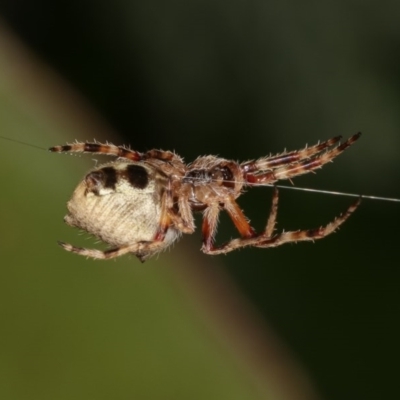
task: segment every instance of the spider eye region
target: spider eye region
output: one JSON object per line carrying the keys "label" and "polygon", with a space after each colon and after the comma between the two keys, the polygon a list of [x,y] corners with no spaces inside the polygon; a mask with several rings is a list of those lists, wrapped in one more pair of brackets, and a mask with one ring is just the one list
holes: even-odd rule
{"label": "spider eye region", "polygon": [[232,187],[234,186],[233,181],[234,177],[232,172],[230,168],[226,166],[216,166],[210,173],[212,179],[216,181],[220,181],[224,186]]}

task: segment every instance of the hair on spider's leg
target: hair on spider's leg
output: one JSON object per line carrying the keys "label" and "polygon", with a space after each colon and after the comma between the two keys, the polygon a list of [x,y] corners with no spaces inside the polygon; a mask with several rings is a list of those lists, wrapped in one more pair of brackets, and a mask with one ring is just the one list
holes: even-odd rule
{"label": "hair on spider's leg", "polygon": [[253,244],[256,247],[263,248],[276,247],[290,242],[311,241],[322,239],[336,231],[353,213],[361,203],[361,196],[356,202],[349,206],[347,210],[332,221],[326,225],[318,228],[312,229],[293,231],[283,232],[263,241]]}
{"label": "hair on spider's leg", "polygon": [[247,217],[246,217],[236,201],[232,197],[225,200],[224,208],[228,213],[236,228],[240,232],[241,237],[245,238],[249,238],[257,236],[255,229],[251,226],[249,221]]}
{"label": "hair on spider's leg", "polygon": [[[204,212],[203,217],[203,242],[202,251],[207,254],[218,254],[223,253],[226,251],[219,252],[220,248],[225,248],[225,245],[215,247],[214,242],[220,208],[219,204],[210,205]],[[233,198],[226,198],[223,207],[227,212],[241,236],[241,238],[232,240],[245,241],[258,237],[255,230],[251,226],[248,220],[236,202]]]}
{"label": "hair on spider's leg", "polygon": [[163,247],[162,241],[156,241],[150,242],[144,241],[127,246],[111,248],[111,249],[103,251],[95,249],[90,249],[77,247],[70,244],[59,241],[57,242],[61,247],[67,251],[72,252],[79,255],[84,256],[95,259],[101,259],[103,260],[115,258],[126,254],[131,253],[137,256],[142,263],[152,254],[162,249]]}
{"label": "hair on spider's leg", "polygon": [[94,153],[113,156],[130,160],[135,161],[141,161],[143,157],[142,153],[136,151],[128,148],[124,146],[118,146],[111,144],[104,144],[96,142],[77,142],[69,144],[58,146],[54,146],[48,149],[50,152],[75,153]]}
{"label": "hair on spider's leg", "polygon": [[274,187],[272,201],[270,213],[268,219],[264,233],[265,237],[271,237],[273,234],[275,228],[277,215],[279,198],[279,191],[275,185]]}
{"label": "hair on spider's leg", "polygon": [[201,249],[205,254],[207,254],[214,249],[214,243],[216,231],[217,229],[220,210],[218,204],[213,204],[206,208],[203,213],[202,234],[203,239],[203,243]]}
{"label": "hair on spider's leg", "polygon": [[328,163],[333,161],[333,160],[358,140],[362,133],[357,133],[341,144],[334,148],[325,152],[318,156],[307,160],[300,161],[299,163],[292,166],[282,167],[274,171],[274,176],[278,179],[289,179],[292,177],[298,176],[309,172],[313,172]]}
{"label": "hair on spider's leg", "polygon": [[301,241],[312,241],[324,238],[338,229],[351,215],[357,208],[361,201],[361,197],[355,202],[349,208],[332,222],[323,227],[313,229],[293,231],[283,232],[270,237],[265,236],[267,235],[260,235],[254,238],[244,238],[234,239],[217,248],[209,250],[207,253],[212,255],[225,254],[240,248],[251,246],[261,248],[277,247],[287,243],[291,243]]}
{"label": "hair on spider's leg", "polygon": [[121,248],[114,248],[109,250],[103,251],[95,249],[90,249],[78,247],[72,245],[64,242],[58,241],[58,243],[61,247],[67,251],[83,256],[94,259],[110,259],[126,253],[119,254],[118,252]]}
{"label": "hair on spider's leg", "polygon": [[[288,179],[317,170],[334,159],[361,137],[361,133],[357,133],[338,146],[328,150],[321,154],[317,154],[308,158],[301,158],[297,161],[293,162],[289,161],[281,163],[279,167],[274,167],[268,170],[253,170],[248,173],[241,163],[241,168],[248,186],[267,184],[273,183],[279,180]],[[299,150],[299,154],[303,153]],[[264,161],[268,162],[268,158]],[[254,165],[258,165],[256,161]]]}
{"label": "hair on spider's leg", "polygon": [[342,136],[340,135],[323,142],[300,150],[296,150],[275,155],[266,157],[263,157],[256,160],[241,163],[241,167],[244,172],[247,173],[270,170],[277,167],[281,165],[290,164],[297,162],[301,160],[307,159],[315,155],[332,146],[341,140]]}

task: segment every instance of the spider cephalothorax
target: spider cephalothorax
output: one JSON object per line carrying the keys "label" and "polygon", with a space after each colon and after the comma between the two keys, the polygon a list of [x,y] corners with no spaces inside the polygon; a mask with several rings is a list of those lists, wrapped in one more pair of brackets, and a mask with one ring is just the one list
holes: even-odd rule
{"label": "spider cephalothorax", "polygon": [[[360,137],[359,132],[341,144],[336,145],[340,140],[340,136],[304,149],[240,163],[212,156],[199,157],[193,163],[184,164],[182,158],[172,152],[157,150],[140,153],[123,146],[95,143],[76,143],[50,148],[51,152],[76,152],[99,153],[118,157],[115,161],[97,167],[88,173],[75,190],[68,204],[69,214],[64,218],[68,224],[82,229],[98,237],[112,247],[106,251],[80,248],[60,242],[66,250],[97,259],[107,259],[130,253],[134,254],[142,261],[167,247],[183,233],[194,233],[193,211],[203,211],[202,233],[203,237],[202,251],[207,254],[221,254],[246,246],[268,248],[290,242],[315,240],[325,237],[337,229],[359,205],[359,199],[340,216],[324,227],[314,229],[274,233],[278,202],[278,192],[275,188],[269,217],[264,232],[256,233],[236,202],[243,188],[269,184],[313,171],[333,160]],[[228,213],[241,237],[219,246],[214,244],[219,214],[223,209]]]}

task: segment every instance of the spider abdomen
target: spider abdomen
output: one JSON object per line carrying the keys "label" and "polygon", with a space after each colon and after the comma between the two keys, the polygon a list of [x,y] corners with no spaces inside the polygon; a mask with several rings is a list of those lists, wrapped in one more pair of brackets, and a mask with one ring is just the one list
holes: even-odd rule
{"label": "spider abdomen", "polygon": [[[120,162],[103,165],[88,173],[84,179],[79,183],[67,205],[69,213],[65,217],[65,222],[70,225],[84,230],[113,246],[128,246],[136,243],[153,241],[158,231],[161,217],[160,194],[161,187],[159,180],[164,178],[150,167],[132,163]],[[172,228],[166,233],[163,243],[166,249],[179,235],[178,231]],[[145,258],[142,251],[140,257]]]}

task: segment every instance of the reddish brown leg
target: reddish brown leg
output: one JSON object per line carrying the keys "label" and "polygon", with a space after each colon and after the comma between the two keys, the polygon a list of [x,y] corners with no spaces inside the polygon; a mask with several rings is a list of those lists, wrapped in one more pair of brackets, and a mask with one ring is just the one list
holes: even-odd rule
{"label": "reddish brown leg", "polygon": [[50,148],[49,151],[54,152],[67,152],[90,153],[96,153],[124,158],[134,161],[138,161],[142,160],[143,156],[142,154],[136,151],[127,148],[123,146],[116,146],[112,144],[105,144],[94,142],[88,142],[84,143],[80,142],[69,144],[61,146],[55,146]]}
{"label": "reddish brown leg", "polygon": [[245,216],[240,208],[234,199],[230,199],[229,201],[226,201],[224,207],[228,213],[238,231],[243,238],[250,238],[256,236],[256,232],[250,225],[248,220]]}
{"label": "reddish brown leg", "polygon": [[[202,231],[203,235],[203,242],[202,251],[209,255],[220,248],[214,248],[214,239],[217,227],[220,208],[217,204],[210,206],[204,211]],[[224,205],[224,208],[228,213],[239,232],[242,238],[246,239],[255,237],[256,235],[255,231],[250,225],[247,219],[234,199],[227,199]]]}
{"label": "reddish brown leg", "polygon": [[281,179],[289,179],[315,170],[320,168],[327,163],[330,162],[350,146],[362,135],[359,133],[349,138],[348,140],[336,147],[320,155],[310,158],[302,159],[296,162],[273,169],[269,171],[258,173],[257,172],[245,174],[246,181],[251,185],[273,183]]}
{"label": "reddish brown leg", "polygon": [[151,158],[157,159],[166,162],[170,162],[180,158],[170,151],[154,150],[149,151],[144,154],[128,148],[124,146],[118,146],[111,144],[105,144],[94,142],[77,142],[70,144],[51,147],[48,151],[55,152],[66,152],[89,153],[95,153],[114,156],[134,161],[140,161]]}
{"label": "reddish brown leg", "polygon": [[146,152],[143,156],[143,158],[147,159],[152,158],[157,159],[168,162],[173,160],[177,157],[176,156],[173,152],[160,150],[153,149]]}
{"label": "reddish brown leg", "polygon": [[297,150],[276,155],[276,156],[265,157],[254,161],[249,161],[241,164],[241,168],[244,173],[250,173],[258,171],[269,170],[281,165],[292,164],[302,159],[306,159],[317,154],[338,142],[343,136],[337,136],[326,141],[310,147],[305,148],[301,150]]}
{"label": "reddish brown leg", "polygon": [[[267,232],[254,238],[246,239],[235,239],[215,249],[207,252],[209,254],[215,255],[220,254],[224,254],[243,247],[250,246],[263,248],[276,247],[288,243],[302,241],[313,241],[324,238],[339,228],[351,215],[356,210],[362,199],[358,199],[355,203],[350,206],[347,210],[332,222],[323,227],[315,229],[304,230],[284,232],[269,237]],[[269,222],[267,226],[268,229]]]}
{"label": "reddish brown leg", "polygon": [[304,241],[313,241],[324,238],[332,233],[338,229],[351,215],[357,208],[361,201],[360,197],[356,202],[351,205],[347,210],[333,221],[325,226],[314,229],[304,230],[295,231],[283,232],[272,237],[264,241],[254,244],[255,247],[265,248],[272,247],[276,247],[286,243]]}

